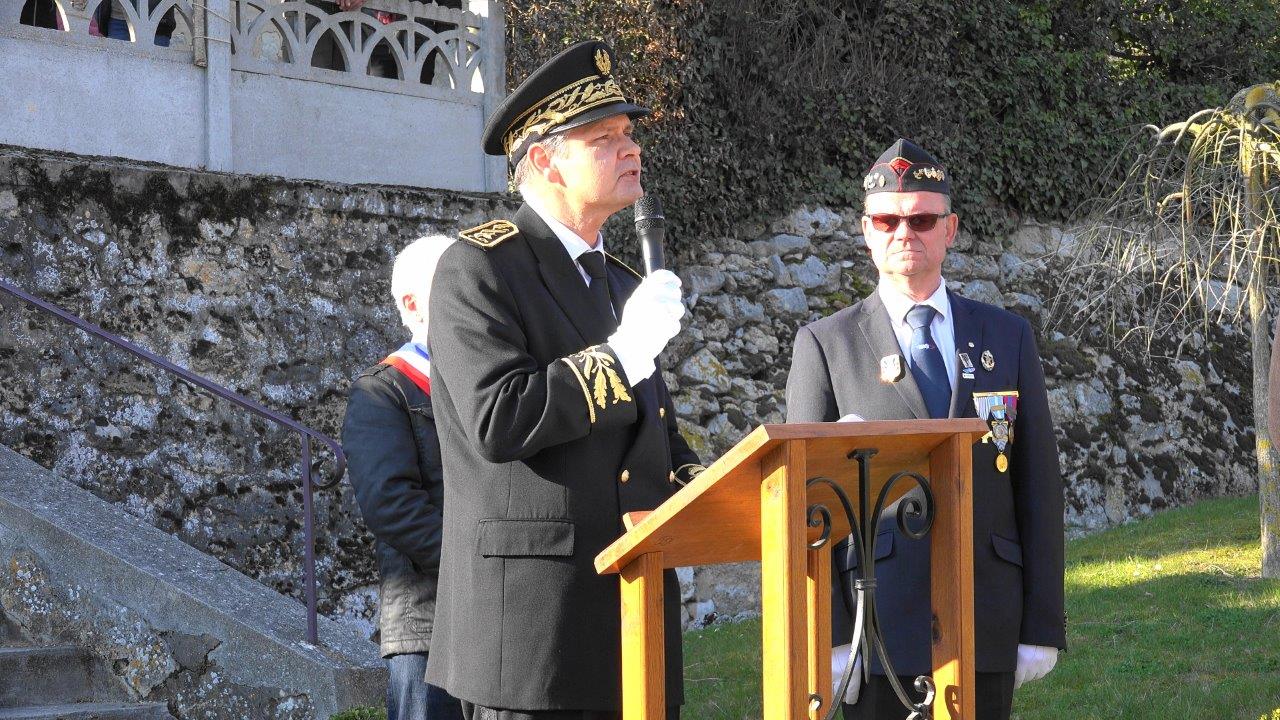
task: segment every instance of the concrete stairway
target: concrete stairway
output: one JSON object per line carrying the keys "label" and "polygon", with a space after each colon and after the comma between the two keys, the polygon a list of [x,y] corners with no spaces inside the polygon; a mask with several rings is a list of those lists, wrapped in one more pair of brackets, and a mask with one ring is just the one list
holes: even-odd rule
{"label": "concrete stairway", "polygon": [[164,703],[139,703],[131,700],[124,686],[103,662],[84,649],[70,646],[35,647],[4,617],[0,615],[0,720],[173,720]]}

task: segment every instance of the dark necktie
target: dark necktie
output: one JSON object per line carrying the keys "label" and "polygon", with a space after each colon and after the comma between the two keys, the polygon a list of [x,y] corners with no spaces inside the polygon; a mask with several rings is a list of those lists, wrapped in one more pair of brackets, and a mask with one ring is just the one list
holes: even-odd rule
{"label": "dark necktie", "polygon": [[907,321],[913,331],[910,342],[911,370],[922,395],[931,418],[948,418],[951,400],[951,388],[944,361],[930,331],[930,325],[937,312],[933,307],[926,305],[915,305],[907,314]]}
{"label": "dark necktie", "polygon": [[595,305],[611,319],[615,318],[610,299],[604,253],[598,251],[590,251],[580,255],[578,261],[590,278],[589,289]]}

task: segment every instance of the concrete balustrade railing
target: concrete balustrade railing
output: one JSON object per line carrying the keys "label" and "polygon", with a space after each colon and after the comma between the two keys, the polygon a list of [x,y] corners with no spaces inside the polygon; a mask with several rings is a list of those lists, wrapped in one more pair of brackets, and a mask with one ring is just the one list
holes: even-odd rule
{"label": "concrete balustrade railing", "polygon": [[6,103],[0,103],[0,144],[151,161],[174,166],[351,183],[393,184],[467,191],[500,191],[507,185],[502,158],[488,158],[479,151],[483,124],[504,93],[503,16],[499,0],[443,0],[445,5],[407,0],[369,0],[358,10],[343,11],[326,0],[0,0],[0,78],[6,82]]}

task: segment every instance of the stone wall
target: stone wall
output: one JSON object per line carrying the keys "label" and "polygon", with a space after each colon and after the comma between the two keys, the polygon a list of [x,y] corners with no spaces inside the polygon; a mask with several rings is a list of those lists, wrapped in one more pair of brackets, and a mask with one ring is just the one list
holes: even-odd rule
{"label": "stone wall", "polygon": [[[414,238],[432,232],[454,233],[505,211],[502,198],[368,186],[340,186],[189,171],[0,149],[0,277],[260,402],[337,438],[350,379],[408,339],[390,300],[390,266],[396,252]],[[283,593],[302,597],[302,499],[298,476],[299,440],[73,329],[5,298],[0,309],[0,442]],[[377,588],[370,540],[346,484],[316,495],[318,573],[322,610],[369,618]]]}
{"label": "stone wall", "polygon": [[[0,276],[327,433],[337,434],[349,379],[404,339],[388,295],[389,264],[399,246],[428,231],[450,232],[511,210],[509,199],[379,187],[347,187],[90,162],[82,158],[34,155],[10,149],[0,156]],[[297,441],[8,300],[0,306],[0,441],[282,592],[300,593],[300,496],[295,475]],[[1135,351],[1109,351],[1099,332],[1072,338],[1044,329],[1040,338],[1067,479],[1067,522],[1075,531],[1096,528],[1196,498],[1254,489],[1247,328],[1220,327],[1177,361]],[[692,309],[689,323],[663,357],[684,430],[707,461],[760,422],[782,422],[791,342],[798,325],[853,303],[874,288],[875,273],[861,244],[855,210],[803,207],[769,226],[745,227],[736,236],[686,243],[674,254]],[[1030,223],[1002,243],[976,243],[963,230],[945,268],[948,281],[967,296],[1008,307],[1043,329],[1062,232]],[[369,541],[346,488],[320,494],[317,506],[322,607],[331,613],[369,617],[374,578]],[[687,573],[688,620],[752,612],[757,601],[749,567]]]}

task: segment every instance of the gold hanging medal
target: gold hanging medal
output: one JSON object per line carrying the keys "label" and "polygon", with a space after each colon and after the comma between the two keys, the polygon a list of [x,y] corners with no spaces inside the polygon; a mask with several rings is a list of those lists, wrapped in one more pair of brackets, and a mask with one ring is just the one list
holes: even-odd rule
{"label": "gold hanging medal", "polygon": [[[1013,424],[1016,417],[1018,394],[1016,390],[974,393],[973,397],[978,416],[985,420],[990,430],[983,442],[990,442],[995,445],[997,455],[994,461],[996,472],[1003,473],[1008,472],[1009,464],[1008,454],[1013,438]],[[983,363],[985,368],[988,354],[984,352]]]}

